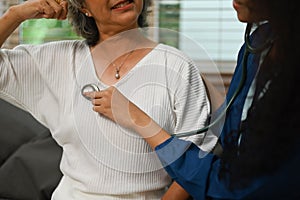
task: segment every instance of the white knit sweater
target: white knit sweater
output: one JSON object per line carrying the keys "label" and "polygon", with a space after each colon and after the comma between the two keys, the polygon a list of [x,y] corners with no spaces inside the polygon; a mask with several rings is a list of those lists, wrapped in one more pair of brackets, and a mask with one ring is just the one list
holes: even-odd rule
{"label": "white knit sweater", "polygon": [[[54,200],[79,199],[160,199],[165,187],[169,185],[171,181],[153,152],[143,139],[134,132],[125,129],[94,112],[91,103],[81,96],[80,91],[83,85],[90,83],[96,83],[101,90],[108,87],[97,78],[89,48],[84,41],[63,41],[34,46],[30,45],[19,46],[13,50],[0,50],[0,97],[29,112],[40,122],[49,128],[54,138],[63,148],[61,167],[64,176],[53,196]],[[160,44],[144,58],[125,76],[115,85],[123,94],[148,114],[159,124],[170,133],[189,131],[204,126],[209,112],[205,90],[197,68],[189,58],[175,48]],[[188,138],[196,143],[202,142],[203,135]],[[202,144],[204,149],[210,149],[214,142]]]}

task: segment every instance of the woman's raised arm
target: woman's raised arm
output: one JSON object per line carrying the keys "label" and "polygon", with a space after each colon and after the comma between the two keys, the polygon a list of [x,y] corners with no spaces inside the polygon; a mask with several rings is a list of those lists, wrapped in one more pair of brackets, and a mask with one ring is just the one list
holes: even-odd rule
{"label": "woman's raised arm", "polygon": [[67,2],[58,0],[29,0],[21,4],[10,7],[0,19],[0,48],[6,40],[19,25],[24,21],[31,19],[47,18],[58,19],[62,20],[66,19],[67,13]]}

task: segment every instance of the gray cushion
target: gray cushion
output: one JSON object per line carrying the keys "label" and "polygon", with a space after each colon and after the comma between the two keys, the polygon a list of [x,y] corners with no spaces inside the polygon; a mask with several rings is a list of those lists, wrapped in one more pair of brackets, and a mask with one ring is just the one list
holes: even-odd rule
{"label": "gray cushion", "polygon": [[59,164],[61,157],[62,150],[53,139],[48,129],[35,120],[30,114],[21,110],[2,100],[0,100],[0,199],[5,199],[16,200],[20,199],[25,200],[49,200],[53,191],[57,185],[62,175],[59,169]]}

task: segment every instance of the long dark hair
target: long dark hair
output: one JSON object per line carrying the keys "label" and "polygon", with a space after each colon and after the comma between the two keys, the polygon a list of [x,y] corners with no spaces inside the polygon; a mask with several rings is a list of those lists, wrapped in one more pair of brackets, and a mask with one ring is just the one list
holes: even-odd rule
{"label": "long dark hair", "polygon": [[[256,93],[246,121],[242,125],[243,138],[240,146],[224,150],[222,161],[222,175],[230,173],[233,187],[245,187],[256,177],[264,175],[270,175],[284,165],[287,161],[293,157],[295,148],[299,145],[300,133],[299,123],[298,117],[300,113],[300,100],[298,92],[299,76],[300,68],[298,63],[300,39],[299,23],[298,19],[299,15],[299,0],[252,0],[256,4],[267,5],[270,10],[270,17],[268,20],[275,38],[274,45],[262,64],[257,78],[256,87]],[[259,97],[262,91],[266,93],[262,98]]]}
{"label": "long dark hair", "polygon": [[[99,34],[98,29],[95,21],[94,18],[86,16],[81,10],[85,1],[86,0],[68,0],[69,4],[68,5],[68,18],[74,29],[79,36],[81,36],[86,39],[88,45],[92,46],[96,45],[100,37],[100,32]],[[144,0],[143,3],[143,9],[138,19],[138,23],[139,27],[145,27],[149,24],[147,22],[148,8],[151,3],[151,0]]]}

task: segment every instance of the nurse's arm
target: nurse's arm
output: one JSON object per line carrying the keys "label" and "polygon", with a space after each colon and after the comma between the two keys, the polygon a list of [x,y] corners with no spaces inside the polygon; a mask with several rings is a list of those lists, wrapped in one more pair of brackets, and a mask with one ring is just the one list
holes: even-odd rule
{"label": "nurse's arm", "polygon": [[169,139],[171,136],[163,129],[143,111],[138,107],[121,94],[116,88],[112,86],[108,89],[97,92],[92,92],[84,94],[92,99],[92,104],[94,105],[93,110],[98,113],[108,118],[126,128],[132,129],[137,132],[140,136],[144,138],[147,143],[154,149],[158,145]]}

